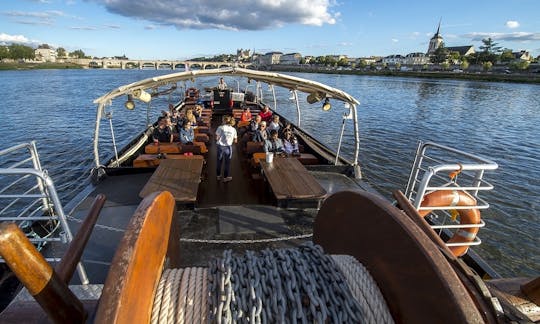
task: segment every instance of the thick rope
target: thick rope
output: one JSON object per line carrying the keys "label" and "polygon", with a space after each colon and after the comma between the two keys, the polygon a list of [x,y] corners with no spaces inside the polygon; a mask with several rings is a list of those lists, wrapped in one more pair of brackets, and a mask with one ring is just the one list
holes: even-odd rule
{"label": "thick rope", "polygon": [[231,250],[224,251],[222,258],[211,261],[209,268],[165,269],[156,291],[151,319],[151,323],[201,323],[205,322],[226,323],[252,323],[295,322],[324,323],[328,322],[351,323],[394,323],[381,294],[369,273],[354,257],[325,255],[320,247],[309,243],[295,249],[264,250],[259,252],[247,251],[243,256],[233,256]]}
{"label": "thick rope", "polygon": [[364,319],[365,323],[394,323],[386,303],[376,283],[365,267],[353,257],[348,255],[331,255],[334,261],[346,279],[350,290],[354,297],[358,302],[365,317]]}

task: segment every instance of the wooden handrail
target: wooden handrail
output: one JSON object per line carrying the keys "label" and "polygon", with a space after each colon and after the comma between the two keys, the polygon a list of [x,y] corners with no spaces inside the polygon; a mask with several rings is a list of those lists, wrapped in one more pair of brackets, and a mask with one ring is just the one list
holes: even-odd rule
{"label": "wooden handrail", "polygon": [[9,267],[23,284],[52,320],[57,323],[77,323],[84,322],[87,315],[82,304],[63,281],[61,280],[53,269],[15,223],[7,223],[5,222],[0,224],[0,254],[4,259]]}
{"label": "wooden handrail", "polygon": [[95,224],[106,200],[105,194],[98,194],[95,198],[91,207],[85,219],[64,255],[55,270],[62,281],[68,284],[71,279],[85,247],[91,234]]}

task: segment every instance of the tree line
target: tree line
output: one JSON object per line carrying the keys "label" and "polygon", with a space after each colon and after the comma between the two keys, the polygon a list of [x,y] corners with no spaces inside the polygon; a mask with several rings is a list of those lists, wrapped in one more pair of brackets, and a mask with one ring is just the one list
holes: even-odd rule
{"label": "tree line", "polygon": [[[35,49],[29,46],[18,44],[12,44],[10,45],[4,45],[0,46],[0,60],[6,59],[21,60],[31,60],[35,59]],[[88,58],[84,52],[79,49],[68,53],[64,48],[60,47],[56,49],[57,57],[62,58],[62,57],[81,58]],[[43,44],[38,46],[38,48],[50,49],[51,48],[48,44]]]}
{"label": "tree line", "polygon": [[[512,49],[500,47],[498,43],[494,42],[492,38],[487,38],[482,40],[483,45],[479,47],[480,51],[465,56],[460,54],[459,52],[452,52],[442,43],[435,51],[431,58],[431,62],[435,64],[448,65],[452,62],[460,62],[461,67],[464,69],[468,68],[469,64],[482,65],[487,71],[496,63],[507,64],[511,67],[516,69],[523,70],[529,67],[530,62],[526,61],[516,61]],[[535,60],[539,60],[538,56]]]}

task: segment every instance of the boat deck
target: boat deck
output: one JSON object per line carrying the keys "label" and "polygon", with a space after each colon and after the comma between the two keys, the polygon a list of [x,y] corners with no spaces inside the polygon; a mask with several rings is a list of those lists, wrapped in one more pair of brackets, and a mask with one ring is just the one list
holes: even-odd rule
{"label": "boat deck", "polygon": [[[197,195],[197,201],[193,203],[176,202],[181,238],[203,240],[247,240],[280,238],[312,233],[312,224],[317,211],[317,204],[302,204],[297,201],[296,208],[280,208],[267,180],[265,180],[260,168],[252,168],[248,157],[238,148],[234,149],[231,164],[232,181],[225,183],[216,179],[216,145],[211,141],[206,154]],[[91,283],[101,283],[105,281],[109,265],[118,244],[131,217],[142,199],[139,194],[151,178],[155,169],[149,169],[143,173],[140,169],[133,173],[110,175],[100,182],[74,210],[68,219],[74,233],[90,207],[94,198],[100,193],[106,196],[107,200],[83,256],[83,260]],[[248,248],[245,243],[223,243],[181,242],[182,266],[205,266],[211,257],[220,255],[224,249],[243,250],[247,248],[254,250],[269,247],[283,247],[298,244],[301,240],[269,242],[251,243]],[[307,171],[326,191],[328,195],[340,190],[369,190],[368,185],[363,181],[350,178],[339,172],[343,169],[325,165],[307,165]],[[58,256],[62,248],[53,246],[47,252]],[[72,283],[77,284],[79,279],[75,275]]]}

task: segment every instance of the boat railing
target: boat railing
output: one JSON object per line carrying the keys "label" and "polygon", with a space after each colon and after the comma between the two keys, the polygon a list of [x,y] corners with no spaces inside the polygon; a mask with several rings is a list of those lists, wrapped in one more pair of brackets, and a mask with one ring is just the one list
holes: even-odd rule
{"label": "boat railing", "polygon": [[[39,250],[49,243],[61,243],[68,244],[72,241],[73,237],[67,222],[65,214],[54,184],[47,171],[42,168],[35,141],[19,144],[7,149],[0,151],[0,210],[0,222],[14,222],[20,227],[29,239]],[[82,264],[78,264],[78,271],[81,282],[88,283],[87,276]],[[45,258],[50,262],[59,262],[58,258]],[[0,257],[0,263],[5,261]]]}
{"label": "boat railing", "polygon": [[[414,161],[410,174],[405,194],[411,203],[419,212],[429,210],[431,211],[429,216],[433,223],[432,227],[436,232],[455,231],[460,229],[485,227],[485,223],[482,219],[478,224],[459,224],[455,216],[461,210],[475,209],[484,210],[489,208],[489,203],[483,198],[479,196],[480,192],[491,190],[495,187],[483,178],[486,171],[491,171],[498,168],[497,163],[479,156],[471,154],[446,146],[431,142],[419,142]],[[452,204],[440,206],[421,206],[425,196],[436,191],[459,191],[466,192],[476,200],[476,206],[453,206]],[[476,236],[472,242],[447,243],[447,246],[468,246],[481,244],[481,240]]]}

